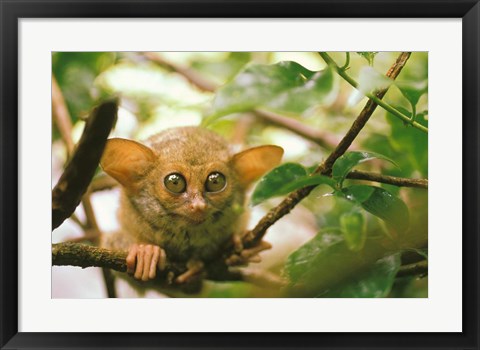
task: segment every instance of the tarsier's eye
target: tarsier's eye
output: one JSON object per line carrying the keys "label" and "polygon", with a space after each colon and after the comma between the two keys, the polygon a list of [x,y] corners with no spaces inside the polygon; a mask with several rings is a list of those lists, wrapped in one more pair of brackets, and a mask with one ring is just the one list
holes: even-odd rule
{"label": "tarsier's eye", "polygon": [[180,174],[176,173],[172,173],[172,174],[167,175],[164,180],[165,185],[168,190],[174,193],[181,193],[185,191],[186,189],[186,181],[184,177]]}
{"label": "tarsier's eye", "polygon": [[226,180],[224,175],[218,172],[212,172],[212,173],[208,175],[205,185],[205,187],[208,192],[218,192],[224,189],[226,185]]}

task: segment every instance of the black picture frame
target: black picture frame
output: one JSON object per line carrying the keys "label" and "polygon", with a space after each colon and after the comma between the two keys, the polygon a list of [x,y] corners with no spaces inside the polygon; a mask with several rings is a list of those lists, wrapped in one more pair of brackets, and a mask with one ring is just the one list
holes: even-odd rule
{"label": "black picture frame", "polygon": [[[1,199],[0,204],[1,314],[0,345],[2,349],[96,348],[160,348],[165,349],[188,348],[256,349],[261,348],[340,348],[344,349],[365,348],[398,349],[408,348],[479,349],[479,296],[478,181],[479,117],[480,5],[477,0],[392,0],[326,0],[257,0],[223,0],[163,0],[82,1],[34,0],[24,1],[0,0],[1,22],[1,91],[0,142],[1,148],[0,187]],[[338,17],[462,18],[463,92],[463,218],[463,332],[459,333],[155,333],[24,333],[18,331],[18,245],[17,241],[18,223],[18,57],[18,19],[23,18],[61,18],[134,17],[138,18],[157,17],[299,17],[323,17],[327,18]]]}

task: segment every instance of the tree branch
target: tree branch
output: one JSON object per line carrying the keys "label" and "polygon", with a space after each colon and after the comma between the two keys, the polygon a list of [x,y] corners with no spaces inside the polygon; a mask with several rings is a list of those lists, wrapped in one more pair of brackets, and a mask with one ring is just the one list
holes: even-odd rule
{"label": "tree branch", "polygon": [[116,271],[125,272],[127,271],[126,259],[127,253],[120,251],[114,251],[85,244],[69,242],[65,242],[52,245],[52,265],[59,266],[76,266],[84,268],[89,267],[102,267],[112,269]]}
{"label": "tree branch", "polygon": [[273,125],[281,127],[290,131],[310,141],[311,141],[328,150],[332,150],[339,141],[335,136],[324,133],[317,130],[300,122],[295,119],[283,116],[269,111],[256,109],[254,112],[254,114],[264,120]]}
{"label": "tree branch", "polygon": [[80,202],[92,179],[100,159],[102,155],[106,140],[116,120],[117,110],[117,100],[110,100],[103,103],[94,109],[86,123],[84,131],[76,149],[65,170],[52,192],[52,229],[56,228],[67,218],[72,214]]}
{"label": "tree branch", "polygon": [[218,87],[216,84],[206,79],[194,70],[188,67],[181,66],[167,60],[156,54],[152,52],[144,52],[142,55],[150,61],[169,70],[173,71],[181,75],[187,79],[191,84],[195,86],[201,90],[208,92],[214,92]]}
{"label": "tree branch", "polygon": [[[247,246],[251,246],[257,244],[263,237],[269,227],[282,217],[287,214],[304,198],[317,186],[309,186],[293,192],[278,205],[270,210],[257,224],[254,228],[245,235],[243,243]],[[369,99],[365,106],[360,113],[346,134],[337,146],[323,163],[318,166],[314,173],[317,174],[329,175],[333,165],[336,160],[345,153],[367,122],[377,107],[376,103]],[[410,52],[404,52],[399,55],[396,61],[391,67],[385,75],[393,80],[399,75],[411,54]],[[376,92],[376,96],[380,99],[385,95],[389,88]]]}
{"label": "tree branch", "polygon": [[89,187],[88,191],[93,192],[108,190],[118,186],[120,184],[111,177],[104,174],[101,174],[93,179]]}
{"label": "tree branch", "polygon": [[[124,251],[110,250],[86,244],[73,242],[65,242],[52,245],[52,266],[75,266],[83,268],[92,267],[98,267],[110,269],[121,272],[126,272],[127,268],[126,262],[127,252]],[[244,279],[239,271],[229,271],[225,264],[220,264],[212,263],[206,265],[206,269],[209,279],[216,281],[236,281]],[[185,272],[187,269],[184,262],[178,262],[167,260],[166,266],[164,270],[159,272],[156,279],[157,282],[171,284],[171,279],[170,275],[177,276]]]}
{"label": "tree branch", "polygon": [[348,179],[364,180],[382,183],[388,184],[401,187],[410,187],[428,189],[428,179],[420,179],[404,178],[385,175],[380,174],[371,172],[361,171],[357,171],[355,170],[350,172],[347,176]]}
{"label": "tree branch", "polygon": [[401,266],[397,274],[397,277],[413,276],[417,276],[419,275],[423,276],[428,275],[428,260],[424,260],[419,262]]}

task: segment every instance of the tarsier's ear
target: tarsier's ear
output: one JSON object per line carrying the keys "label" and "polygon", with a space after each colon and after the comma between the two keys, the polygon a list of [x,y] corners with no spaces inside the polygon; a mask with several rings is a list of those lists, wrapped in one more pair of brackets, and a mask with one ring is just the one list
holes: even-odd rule
{"label": "tarsier's ear", "polygon": [[246,187],[279,164],[283,155],[284,151],[281,147],[272,145],[268,145],[251,148],[234,155],[233,160],[233,165],[239,175],[239,180],[242,185]]}
{"label": "tarsier's ear", "polygon": [[118,181],[120,184],[128,189],[134,189],[136,184],[153,164],[155,156],[152,150],[145,146],[134,141],[117,138],[107,140],[103,155],[101,159],[100,164],[104,171]]}

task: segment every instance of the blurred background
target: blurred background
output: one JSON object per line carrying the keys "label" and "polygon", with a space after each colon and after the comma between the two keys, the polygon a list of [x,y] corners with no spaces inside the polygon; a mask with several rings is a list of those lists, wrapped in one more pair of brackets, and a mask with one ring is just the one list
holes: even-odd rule
{"label": "blurred background", "polygon": [[[328,53],[340,67],[345,64],[345,71],[360,84],[358,91],[329,69],[323,59],[314,52],[54,52],[52,56],[52,101],[54,110],[65,107],[61,119],[54,111],[52,149],[52,187],[57,183],[74,145],[79,139],[90,111],[105,98],[118,95],[120,102],[117,122],[111,136],[141,140],[167,128],[189,125],[202,125],[222,135],[238,149],[265,144],[277,144],[285,149],[284,162],[298,163],[308,169],[322,162],[342,138],[368,100],[362,93],[385,87],[384,75],[397,58],[400,52]],[[364,210],[360,212],[364,223],[359,244],[338,250],[338,242],[345,240],[345,213],[358,213],[355,203],[330,195],[332,188],[322,185],[318,187],[290,213],[270,228],[266,238],[274,247],[262,255],[263,261],[254,267],[285,277],[292,283],[334,272],[351,269],[346,278],[312,296],[325,297],[428,297],[428,278],[426,270],[408,273],[401,267],[427,261],[427,190],[372,183],[401,199],[409,209],[411,226],[404,239],[393,238],[399,247],[360,272],[348,266],[352,261],[352,257],[368,253],[369,242],[398,234],[378,216]],[[377,109],[350,149],[381,153],[397,165],[378,159],[359,165],[358,169],[399,177],[428,179],[428,136],[391,115],[381,108]],[[74,215],[52,233],[52,243],[68,241],[92,242],[91,232],[111,233],[118,228],[116,213],[118,206],[119,189],[98,169],[88,196],[77,209]],[[391,86],[384,100],[422,125],[428,126],[428,53],[414,52],[410,58],[395,84]],[[52,267],[52,298],[107,298],[102,270],[98,268]],[[199,297],[276,297],[279,291],[243,282],[216,283],[208,282]],[[267,200],[253,207],[250,228],[271,208],[280,202],[282,197]],[[115,284],[118,297],[136,297],[140,296],[127,283],[117,278]],[[167,296],[157,291],[147,291],[142,297],[162,297]],[[345,180],[349,183],[361,183],[356,180]]]}

